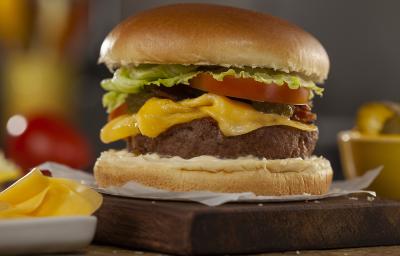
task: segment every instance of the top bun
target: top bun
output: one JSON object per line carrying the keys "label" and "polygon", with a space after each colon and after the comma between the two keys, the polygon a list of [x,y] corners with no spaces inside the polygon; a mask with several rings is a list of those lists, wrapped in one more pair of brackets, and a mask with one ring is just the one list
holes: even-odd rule
{"label": "top bun", "polygon": [[329,59],[325,50],[318,40],[302,29],[284,20],[270,15],[232,7],[206,4],[175,4],[148,10],[140,13],[125,20],[111,31],[104,41],[101,47],[99,62],[104,63],[110,68],[127,65],[137,65],[147,63],[155,64],[214,65],[230,67],[262,67],[287,72],[295,72],[314,82],[323,82],[327,77],[329,70]]}

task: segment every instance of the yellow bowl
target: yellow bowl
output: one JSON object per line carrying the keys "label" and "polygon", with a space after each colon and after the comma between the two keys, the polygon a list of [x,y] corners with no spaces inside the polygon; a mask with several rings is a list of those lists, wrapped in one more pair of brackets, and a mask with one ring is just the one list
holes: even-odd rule
{"label": "yellow bowl", "polygon": [[355,131],[344,131],[339,133],[338,140],[339,149],[344,175],[346,178],[350,179],[363,174],[368,170],[381,166],[384,167],[381,173],[371,185],[369,189],[376,191],[379,196],[395,199],[400,199],[400,135],[363,135]]}

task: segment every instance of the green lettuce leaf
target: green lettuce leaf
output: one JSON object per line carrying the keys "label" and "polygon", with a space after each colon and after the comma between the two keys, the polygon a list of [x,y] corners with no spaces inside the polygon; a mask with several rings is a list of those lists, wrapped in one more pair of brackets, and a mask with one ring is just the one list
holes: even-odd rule
{"label": "green lettuce leaf", "polygon": [[123,93],[136,93],[142,90],[145,85],[154,85],[170,87],[179,84],[189,84],[189,80],[194,77],[199,73],[196,66],[170,65],[153,65],[147,64],[136,67],[122,67],[115,72],[112,79],[106,79],[102,81],[101,86],[108,91],[117,91]]}
{"label": "green lettuce leaf", "polygon": [[295,75],[282,72],[275,71],[267,69],[258,68],[254,68],[236,69],[231,68],[227,70],[222,72],[209,72],[213,77],[215,79],[219,81],[223,80],[225,76],[234,76],[237,78],[251,78],[258,82],[269,84],[273,83],[277,85],[282,85],[286,83],[290,89],[297,89],[301,87],[308,88],[317,95],[322,96],[323,88],[317,86],[314,82],[305,80]]}
{"label": "green lettuce leaf", "polygon": [[109,91],[104,95],[102,100],[103,106],[107,108],[107,112],[109,113],[124,103],[128,95],[127,93],[123,93],[114,91]]}
{"label": "green lettuce leaf", "polygon": [[241,69],[237,68],[225,68],[212,66],[208,67],[207,66],[183,65],[163,65],[145,64],[134,67],[122,67],[115,71],[113,78],[103,80],[101,83],[102,88],[108,92],[103,96],[103,104],[109,113],[122,104],[123,104],[128,94],[134,94],[143,90],[144,86],[149,85],[154,85],[170,87],[179,84],[189,84],[189,80],[201,73],[209,73],[215,79],[219,81],[223,80],[225,76],[234,76],[238,78],[251,78],[256,81],[269,84],[272,83],[279,85],[287,84],[292,89],[297,89],[301,87],[307,88],[311,90],[311,98],[314,93],[322,96],[323,88],[316,86],[314,82],[305,80],[295,75],[262,68],[245,68]]}

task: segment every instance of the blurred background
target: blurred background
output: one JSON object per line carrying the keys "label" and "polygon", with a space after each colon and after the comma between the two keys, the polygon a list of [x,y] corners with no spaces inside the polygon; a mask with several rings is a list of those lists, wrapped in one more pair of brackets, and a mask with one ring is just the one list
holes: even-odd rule
{"label": "blurred background", "polygon": [[[114,146],[101,144],[98,135],[107,118],[101,102],[103,92],[99,85],[100,81],[111,76],[107,68],[96,64],[101,42],[109,31],[124,18],[151,7],[180,2],[192,2],[196,1],[126,0],[0,0],[0,149],[24,169],[39,161],[45,161],[48,157],[75,167],[90,170],[99,152]],[[236,6],[273,14],[288,20],[304,28],[321,41],[330,56],[331,68],[329,78],[324,86],[326,90],[323,98],[316,98],[314,111],[318,113],[318,124],[320,128],[320,138],[316,153],[324,155],[332,161],[336,179],[342,177],[336,141],[338,131],[352,128],[358,106],[364,102],[378,100],[400,101],[400,85],[396,77],[400,68],[400,14],[400,1],[392,0],[377,1],[369,0],[331,0],[327,1],[311,0],[288,0],[218,1],[204,1],[205,2]]]}

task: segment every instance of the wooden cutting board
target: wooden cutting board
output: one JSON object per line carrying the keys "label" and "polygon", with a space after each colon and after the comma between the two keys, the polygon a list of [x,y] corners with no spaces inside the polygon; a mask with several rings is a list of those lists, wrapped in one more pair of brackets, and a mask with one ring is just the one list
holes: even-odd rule
{"label": "wooden cutting board", "polygon": [[109,244],[136,249],[183,255],[230,254],[241,253],[257,253],[277,251],[357,247],[400,244],[400,202],[377,198],[371,202],[366,196],[333,198],[318,201],[300,202],[255,204],[249,203],[231,204],[215,207],[210,207],[195,203],[143,200],[104,195],[104,202],[102,208],[97,212],[98,224],[95,241],[104,244]]}

